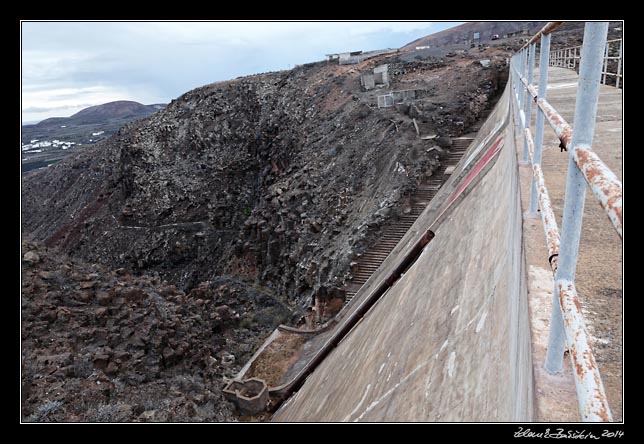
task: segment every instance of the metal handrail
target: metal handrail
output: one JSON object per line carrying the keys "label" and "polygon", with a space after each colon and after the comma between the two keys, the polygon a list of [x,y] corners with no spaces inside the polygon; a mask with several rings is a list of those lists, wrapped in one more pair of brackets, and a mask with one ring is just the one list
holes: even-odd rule
{"label": "metal handrail", "polygon": [[[539,206],[546,238],[550,264],[555,276],[555,281],[547,355],[545,365],[546,370],[553,373],[561,370],[566,339],[569,345],[581,416],[584,421],[611,421],[612,417],[605,394],[601,378],[594,358],[574,285],[585,195],[585,183],[589,186],[608,216],[617,232],[622,239],[622,184],[591,149],[601,77],[607,71],[602,65],[602,57],[606,55],[608,22],[590,22],[585,25],[583,44],[577,57],[577,50],[569,47],[567,54],[575,60],[580,60],[579,68],[580,72],[574,119],[575,127],[569,125],[546,99],[548,71],[552,53],[556,64],[561,61],[561,50],[550,52],[550,35],[562,22],[550,22],[512,58],[511,73],[516,125],[519,137],[523,139],[523,161],[532,165],[533,174],[531,179],[530,214],[535,215]],[[546,119],[569,154],[569,158],[561,235],[558,228],[541,168],[543,134]],[[540,44],[539,76],[538,91],[532,85],[537,39]],[[531,102],[536,102],[536,124],[534,141],[530,127]]]}
{"label": "metal handrail", "polygon": [[[623,78],[622,67],[623,57],[622,53],[623,45],[623,39],[617,39],[607,40],[605,45],[604,52],[602,75],[602,83],[606,86],[607,77],[615,77],[616,88],[620,88],[620,81],[623,87]],[[581,50],[582,46],[575,46],[550,51],[550,66],[562,67],[575,70],[578,68],[581,56]],[[608,62],[611,60],[617,60],[616,72],[608,72]],[[619,44],[618,56],[609,56],[610,52],[611,46]]]}

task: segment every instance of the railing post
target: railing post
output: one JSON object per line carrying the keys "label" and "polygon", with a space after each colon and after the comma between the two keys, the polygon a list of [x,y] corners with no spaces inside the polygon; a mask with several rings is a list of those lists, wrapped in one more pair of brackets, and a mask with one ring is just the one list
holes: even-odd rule
{"label": "railing post", "polygon": [[516,123],[515,127],[517,131],[517,138],[520,134],[520,125],[519,102],[519,90],[520,80],[518,76],[518,64],[519,62],[518,55],[514,55],[512,65],[513,84],[514,88],[513,93],[513,102],[515,113]]}
{"label": "railing post", "polygon": [[576,47],[571,49],[571,69],[574,70],[575,70],[576,66],[576,55],[577,49]]}
{"label": "railing post", "polygon": [[617,72],[616,79],[616,88],[620,88],[619,87],[621,75],[622,55],[622,44],[623,40],[621,38],[620,40],[620,44],[619,48]]}
{"label": "railing post", "polygon": [[602,83],[605,85],[606,83],[608,67],[608,65],[609,43],[605,43],[605,48],[603,64],[603,79]]}
{"label": "railing post", "polygon": [[545,369],[552,373],[560,371],[565,347],[565,335],[557,282],[562,278],[574,283],[583,214],[586,186],[584,177],[575,164],[572,155],[577,145],[592,145],[602,71],[602,57],[606,43],[608,22],[587,22],[585,26],[575,110],[573,136],[570,144],[562,227],[557,273],[556,273]]}
{"label": "railing post", "polygon": [[[528,52],[528,70],[527,79],[528,85],[532,85],[535,60],[536,43],[532,43],[534,44],[529,45]],[[525,87],[526,92],[525,111],[525,124],[527,128],[530,128],[531,120],[531,113],[532,105],[533,101],[530,93],[527,87]],[[528,141],[524,136],[523,149],[523,162],[529,162]]]}
{"label": "railing post", "polygon": [[[519,102],[519,110],[522,110],[524,106],[524,101],[525,89],[520,78],[518,82]],[[519,53],[520,57],[520,61],[519,76],[525,77],[526,59],[525,55],[525,50],[523,50]],[[519,118],[520,134],[522,136],[524,127],[522,122]]]}
{"label": "railing post", "polygon": [[[538,90],[537,98],[546,98],[547,88],[551,34],[546,34],[541,36],[540,47],[539,71]],[[536,111],[535,140],[532,160],[532,164],[540,164],[542,157],[542,149],[545,119],[542,109],[537,106]],[[538,204],[538,192],[534,176],[532,174],[529,214],[536,215]]]}

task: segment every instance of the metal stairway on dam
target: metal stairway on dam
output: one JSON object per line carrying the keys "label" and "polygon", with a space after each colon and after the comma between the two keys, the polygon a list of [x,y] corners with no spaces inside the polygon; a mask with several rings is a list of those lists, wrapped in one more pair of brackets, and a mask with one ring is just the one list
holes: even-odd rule
{"label": "metal stairway on dam", "polygon": [[422,213],[435,195],[451,174],[446,173],[447,168],[456,166],[474,139],[470,137],[460,137],[452,139],[452,145],[449,151],[443,158],[439,167],[434,174],[424,183],[420,185],[411,197],[412,204],[410,212],[401,216],[398,220],[393,221],[385,228],[382,236],[376,244],[362,255],[358,255],[354,260],[351,272],[352,276],[345,288],[346,293],[345,304],[351,302],[358,291],[379,267]]}

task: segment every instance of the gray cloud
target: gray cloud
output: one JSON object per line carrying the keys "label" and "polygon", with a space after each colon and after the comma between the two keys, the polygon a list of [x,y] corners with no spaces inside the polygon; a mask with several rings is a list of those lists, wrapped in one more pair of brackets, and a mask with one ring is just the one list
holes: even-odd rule
{"label": "gray cloud", "polygon": [[[23,111],[25,113],[54,113],[58,111],[66,111],[72,107],[62,106],[64,107],[32,107],[24,108]],[[93,105],[86,103],[82,103],[75,106],[86,108]]]}

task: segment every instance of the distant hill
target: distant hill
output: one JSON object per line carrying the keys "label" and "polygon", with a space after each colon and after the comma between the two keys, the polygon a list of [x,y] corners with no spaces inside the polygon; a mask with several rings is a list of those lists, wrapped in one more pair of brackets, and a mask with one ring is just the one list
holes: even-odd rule
{"label": "distant hill", "polygon": [[157,111],[165,108],[165,104],[144,105],[133,101],[117,101],[86,108],[69,117],[55,117],[46,119],[36,124],[22,126],[22,162],[23,172],[47,166],[83,149],[83,146],[93,144],[109,137],[126,124],[149,116]]}
{"label": "distant hill", "polygon": [[131,101],[116,101],[100,105],[86,108],[78,112],[69,118],[78,124],[99,123],[110,119],[123,118],[127,119],[134,118],[145,117],[154,112],[165,107],[164,105],[143,105],[137,102]]}
{"label": "distant hill", "polygon": [[402,50],[413,50],[419,46],[439,46],[460,44],[473,38],[473,33],[478,32],[481,43],[492,41],[492,37],[495,33],[501,37],[510,33],[525,32],[526,36],[531,36],[547,23],[545,22],[533,21],[531,22],[468,22],[461,25],[438,32],[415,40],[404,46]]}
{"label": "distant hill", "polygon": [[[22,140],[23,144],[35,139],[44,140],[51,140],[56,139],[64,141],[85,144],[92,143],[110,136],[126,123],[146,117],[165,107],[164,104],[145,105],[132,101],[117,101],[86,108],[69,117],[60,117],[48,118],[34,125],[22,125]],[[91,135],[102,132],[100,135]]]}
{"label": "distant hill", "polygon": [[[475,32],[479,32],[479,43],[487,45],[507,45],[514,46],[537,33],[547,22],[539,21],[526,21],[522,22],[470,22],[416,39],[400,49],[404,51],[414,51],[417,47],[428,46],[432,48],[444,48],[448,51],[463,48],[469,48]],[[583,34],[584,22],[566,22],[554,32],[551,45],[553,49],[563,47],[575,46],[581,44],[581,38]],[[621,31],[623,22],[610,22],[609,31],[609,39],[622,37]],[[493,35],[499,35],[499,40],[492,40]]]}

